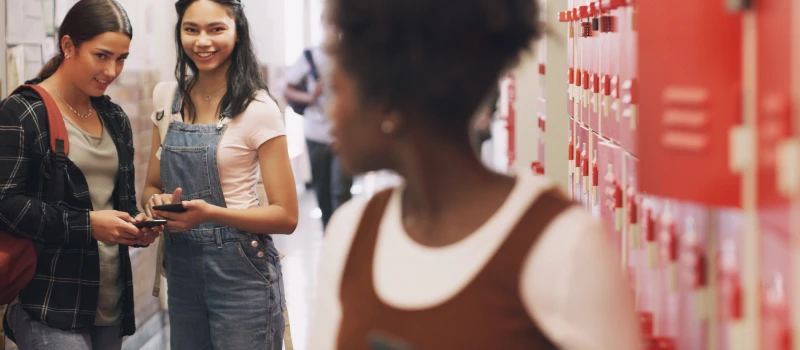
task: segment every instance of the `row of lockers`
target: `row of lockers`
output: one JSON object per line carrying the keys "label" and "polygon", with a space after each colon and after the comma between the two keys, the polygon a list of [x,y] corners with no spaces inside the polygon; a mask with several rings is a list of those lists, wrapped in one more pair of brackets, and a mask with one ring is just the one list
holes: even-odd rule
{"label": "row of lockers", "polygon": [[[792,204],[800,188],[800,122],[793,106],[798,102],[800,80],[800,42],[800,5],[791,0],[725,1],[695,1],[572,0],[552,1],[542,5],[559,7],[558,18],[547,24],[566,26],[568,36],[546,36],[539,49],[539,96],[517,96],[513,79],[509,86],[509,161],[513,164],[515,119],[532,117],[513,110],[515,99],[538,98],[537,131],[526,135],[536,135],[539,155],[532,165],[534,172],[550,176],[568,174],[570,195],[605,223],[636,297],[646,349],[800,349],[800,341],[793,340],[794,318],[798,319],[795,270],[798,230]],[[563,85],[543,86],[547,62],[544,48],[553,49],[565,45],[567,69],[563,74]],[[548,120],[553,124],[568,119],[569,131],[562,144],[544,144]],[[567,111],[547,113],[546,90],[563,88]],[[569,170],[544,169],[546,148],[548,157],[563,156],[569,161]]]}

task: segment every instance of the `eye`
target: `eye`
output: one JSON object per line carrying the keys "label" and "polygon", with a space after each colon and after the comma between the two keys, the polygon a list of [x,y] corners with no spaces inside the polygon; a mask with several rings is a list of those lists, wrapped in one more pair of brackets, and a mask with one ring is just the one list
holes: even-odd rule
{"label": "eye", "polygon": [[193,28],[188,27],[184,28],[184,31],[190,33],[196,32],[195,31],[195,29]]}
{"label": "eye", "polygon": [[109,56],[103,53],[97,53],[96,56],[97,57],[102,60],[108,59],[106,58]]}
{"label": "eye", "polygon": [[216,27],[218,28],[214,28],[213,27],[212,32],[216,33],[224,31],[224,28],[220,27]]}
{"label": "eye", "polygon": [[121,62],[123,62],[129,57],[119,57],[117,60]]}

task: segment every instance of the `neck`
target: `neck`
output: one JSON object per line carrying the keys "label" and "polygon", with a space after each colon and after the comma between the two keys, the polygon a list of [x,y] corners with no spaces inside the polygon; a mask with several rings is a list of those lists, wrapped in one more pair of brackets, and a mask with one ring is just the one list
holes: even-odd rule
{"label": "neck", "polygon": [[[82,111],[87,108],[87,107],[90,102],[90,96],[78,88],[65,76],[63,70],[58,69],[51,77],[47,79],[51,85],[65,102],[77,110]],[[58,99],[58,95],[53,97]]]}
{"label": "neck", "polygon": [[230,59],[226,63],[221,65],[212,71],[200,71],[197,77],[197,81],[194,87],[195,91],[206,94],[211,93],[223,86],[227,84],[227,75],[230,64]]}
{"label": "neck", "polygon": [[[476,155],[472,153],[469,138],[465,135],[464,139],[457,142],[440,142],[436,141],[422,142],[416,142],[400,155],[398,165],[395,170],[406,179],[406,187],[404,195],[404,212],[419,219],[434,220],[449,206],[455,203],[463,203],[473,197],[477,191],[485,189],[499,176],[486,169]],[[436,140],[431,137],[427,140]]]}

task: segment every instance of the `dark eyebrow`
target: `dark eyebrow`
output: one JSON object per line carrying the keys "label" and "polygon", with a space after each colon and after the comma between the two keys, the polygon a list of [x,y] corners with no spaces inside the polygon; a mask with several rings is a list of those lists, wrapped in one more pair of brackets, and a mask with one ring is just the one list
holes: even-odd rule
{"label": "dark eyebrow", "polygon": [[[221,25],[228,27],[227,26],[224,22],[213,22],[206,25],[207,27],[211,27]],[[184,22],[183,25],[186,26],[192,26],[199,27],[200,25],[196,24],[198,23],[190,22]]]}
{"label": "dark eyebrow", "polygon": [[[99,51],[105,54],[110,56],[114,56],[114,53],[110,51],[100,48],[95,48]],[[127,52],[120,55],[122,57],[127,57],[129,56],[129,52]]]}

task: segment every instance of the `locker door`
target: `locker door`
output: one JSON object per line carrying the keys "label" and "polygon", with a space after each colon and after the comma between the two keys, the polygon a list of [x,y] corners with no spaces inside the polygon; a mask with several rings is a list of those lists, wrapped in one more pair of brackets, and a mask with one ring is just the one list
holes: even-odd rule
{"label": "locker door", "polygon": [[618,102],[618,89],[620,57],[619,48],[620,39],[619,26],[620,19],[619,16],[621,3],[605,0],[601,2],[601,9],[605,12],[601,16],[601,32],[600,36],[601,48],[600,59],[601,63],[600,68],[601,107],[599,119],[600,119],[600,132],[603,137],[612,140],[619,140],[619,133],[617,116]]}
{"label": "locker door", "polygon": [[728,135],[731,128],[740,123],[741,43],[741,16],[726,9],[723,1],[676,0],[672,1],[642,1],[637,6],[636,26],[638,31],[639,80],[646,83],[639,85],[640,117],[638,130],[641,190],[651,194],[715,205],[740,206],[740,176],[731,171],[728,164],[729,154]]}
{"label": "locker door", "polygon": [[639,103],[638,88],[639,82],[637,68],[638,63],[637,48],[639,38],[636,26],[637,6],[628,6],[620,9],[621,24],[619,29],[620,33],[620,69],[619,87],[620,101],[620,118],[618,123],[619,133],[619,140],[625,150],[638,156],[638,147],[636,135],[639,117]]}
{"label": "locker door", "polygon": [[772,203],[780,205],[786,202],[786,198],[779,194],[776,178],[778,163],[776,150],[781,142],[792,136],[791,113],[791,37],[788,32],[791,27],[791,0],[760,0],[755,2],[756,8],[758,39],[758,139],[759,203],[765,205]]}

